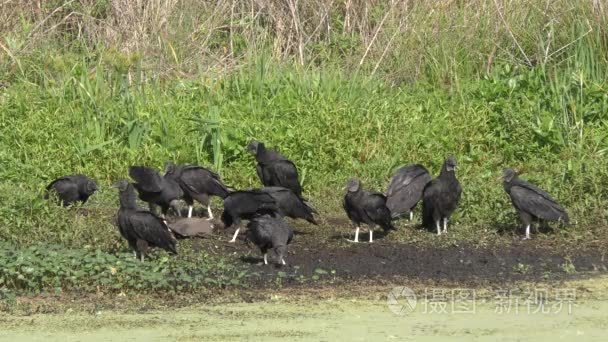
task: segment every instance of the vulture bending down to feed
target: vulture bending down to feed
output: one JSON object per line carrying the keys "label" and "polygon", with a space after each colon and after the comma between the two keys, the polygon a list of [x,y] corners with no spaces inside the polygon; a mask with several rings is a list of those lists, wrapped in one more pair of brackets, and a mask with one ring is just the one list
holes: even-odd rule
{"label": "vulture bending down to feed", "polygon": [[223,199],[228,195],[229,191],[227,187],[221,181],[219,175],[203,167],[192,165],[177,165],[170,163],[167,166],[165,177],[173,180],[179,184],[183,193],[183,198],[188,205],[188,218],[192,217],[194,199],[207,208],[208,218],[213,220],[213,215],[209,204],[210,196],[217,196]]}
{"label": "vulture bending down to feed", "polygon": [[300,197],[299,197],[289,189],[281,187],[266,187],[261,189],[261,191],[266,193],[273,197],[277,204],[280,216],[286,216],[295,219],[303,219],[317,226],[317,222],[312,214],[317,212],[311,207]]}
{"label": "vulture bending down to feed", "polygon": [[268,250],[274,250],[278,257],[278,261],[283,265],[287,264],[284,259],[287,250],[287,246],[291,241],[293,237],[293,231],[281,217],[273,217],[269,215],[264,215],[253,218],[248,224],[248,230],[246,234],[248,240],[252,241],[256,246],[260,248],[264,258],[264,264],[268,264]]}
{"label": "vulture bending down to feed", "polygon": [[393,219],[397,219],[405,214],[409,214],[409,220],[413,220],[413,210],[422,197],[424,187],[431,181],[431,177],[427,169],[423,166],[418,164],[404,166],[398,169],[393,176],[390,182],[387,192],[387,201],[386,205],[390,211]]}
{"label": "vulture bending down to feed", "polygon": [[141,166],[133,166],[129,168],[129,176],[137,182],[132,185],[138,190],[139,198],[143,201],[148,203],[151,210],[154,214],[156,205],[161,207],[162,217],[164,219],[170,206],[176,211],[178,217],[180,214],[178,202],[183,196],[183,192],[179,184],[174,180],[169,177],[162,177],[155,169]]}
{"label": "vulture bending down to feed", "polygon": [[257,190],[245,190],[232,192],[224,199],[224,211],[222,214],[221,219],[226,229],[236,224],[237,228],[233,237],[229,242],[235,242],[239,232],[241,220],[250,220],[259,215],[268,214],[274,215],[278,214],[279,209],[275,200],[270,194]]}
{"label": "vulture bending down to feed", "polygon": [[456,178],[455,172],[457,164],[453,157],[450,157],[445,160],[439,176],[435,179],[428,183],[423,192],[423,225],[432,228],[433,223],[437,230],[437,235],[441,235],[441,221],[443,221],[443,233],[447,233],[447,227],[448,219],[457,207],[461,196],[462,190],[461,186]]}
{"label": "vulture bending down to feed", "polygon": [[391,221],[391,214],[389,210],[386,206],[386,198],[382,193],[366,191],[362,189],[360,181],[355,179],[350,179],[347,184],[347,191],[343,202],[343,206],[349,219],[355,224],[356,228],[354,242],[359,242],[358,237],[361,223],[366,223],[369,227],[369,242],[373,242],[373,229],[375,225],[381,226],[385,232],[393,228]]}
{"label": "vulture bending down to feed", "polygon": [[503,185],[520,217],[525,228],[525,235],[524,239],[530,239],[530,227],[532,219],[552,221],[562,221],[569,225],[569,217],[565,209],[561,206],[546,192],[532,184],[519,178],[517,173],[512,169],[508,168],[503,171]]}
{"label": "vulture bending down to feed", "polygon": [[177,255],[176,244],[176,240],[163,220],[152,213],[138,208],[136,202],[136,195],[133,186],[125,180],[123,180],[113,186],[119,189],[120,208],[118,212],[118,227],[121,234],[127,241],[130,247],[140,259],[143,263],[148,247],[158,247]]}
{"label": "vulture bending down to feed", "polygon": [[275,151],[266,149],[264,143],[253,141],[246,147],[250,152],[255,155],[257,162],[257,173],[263,185],[267,187],[278,186],[290,189],[298,196],[301,196],[302,190],[299,182],[297,169],[294,163]]}
{"label": "vulture bending down to feed", "polygon": [[84,204],[93,193],[98,190],[96,182],[84,175],[80,174],[72,175],[61,177],[55,180],[48,185],[44,196],[45,199],[49,199],[54,194],[63,206],[68,206],[78,201]]}

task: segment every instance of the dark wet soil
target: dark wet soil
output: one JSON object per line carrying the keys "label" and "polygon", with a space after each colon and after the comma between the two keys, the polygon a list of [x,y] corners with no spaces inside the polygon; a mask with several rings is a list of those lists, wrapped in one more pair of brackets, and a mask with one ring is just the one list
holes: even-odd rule
{"label": "dark wet soil", "polygon": [[[263,259],[258,249],[253,244],[244,242],[244,234],[240,234],[240,240],[232,244],[228,242],[234,230],[220,230],[220,235],[210,239],[204,239],[196,243],[197,247],[209,251],[208,244],[215,246],[215,253],[233,257],[235,261],[245,264],[254,275],[252,284],[262,286],[276,283],[279,278],[282,286],[303,284],[312,280],[335,284],[361,282],[382,284],[403,279],[470,285],[496,285],[521,281],[557,281],[579,277],[591,273],[608,273],[608,262],[605,257],[605,249],[601,246],[580,248],[575,245],[558,244],[542,245],[535,239],[523,241],[516,237],[486,246],[479,246],[469,243],[453,243],[446,245],[437,244],[400,243],[381,238],[381,234],[373,234],[376,239],[373,243],[363,242],[357,243],[347,242],[347,237],[352,238],[344,228],[345,222],[336,219],[328,224],[343,227],[334,231],[325,229],[322,234],[314,229],[296,229],[296,235],[286,257],[287,265],[279,267],[271,254],[271,265],[263,265]],[[429,233],[423,236],[430,241],[439,238]],[[366,232],[359,237],[363,241],[367,241],[368,236]]]}
{"label": "dark wet soil", "polygon": [[587,251],[583,254],[564,257],[553,252],[540,249],[531,249],[524,245],[507,247],[497,250],[471,248],[467,246],[457,246],[435,249],[422,248],[405,244],[375,243],[342,248],[327,249],[322,246],[315,247],[302,245],[296,245],[291,249],[287,266],[277,267],[257,265],[262,259],[244,259],[245,262],[255,260],[256,264],[252,265],[252,269],[261,273],[262,278],[274,279],[277,272],[285,272],[292,277],[305,276],[324,275],[329,271],[329,276],[344,281],[354,281],[362,279],[390,280],[392,278],[409,278],[419,280],[435,280],[463,284],[477,284],[511,282],[523,280],[535,281],[556,280],[573,277],[585,272],[606,272],[607,265],[602,254],[598,252]]}

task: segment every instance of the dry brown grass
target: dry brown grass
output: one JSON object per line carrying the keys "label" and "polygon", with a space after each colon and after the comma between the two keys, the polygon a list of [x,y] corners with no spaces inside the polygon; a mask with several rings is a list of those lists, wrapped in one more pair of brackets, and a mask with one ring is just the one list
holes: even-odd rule
{"label": "dry brown grass", "polygon": [[[470,0],[415,1],[411,0],[222,0],[212,1],[190,0],[82,0],[60,1],[3,0],[0,4],[0,51],[4,52],[0,61],[15,60],[39,48],[76,42],[90,49],[109,48],[122,52],[144,56],[145,65],[159,73],[176,72],[183,76],[202,70],[227,70],[265,52],[276,60],[291,60],[302,67],[336,60],[349,71],[363,67],[372,74],[380,70],[386,75],[416,79],[425,71],[439,69],[449,72],[471,63],[477,71],[488,71],[496,61],[506,60],[517,63],[530,64],[563,60],[569,44],[583,36],[579,32],[605,31],[608,6],[600,0]],[[573,33],[575,25],[583,27]]]}

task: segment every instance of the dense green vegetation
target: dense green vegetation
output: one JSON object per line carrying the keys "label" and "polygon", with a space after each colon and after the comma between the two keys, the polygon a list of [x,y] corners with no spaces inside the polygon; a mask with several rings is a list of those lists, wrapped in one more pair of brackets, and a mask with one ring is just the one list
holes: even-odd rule
{"label": "dense green vegetation", "polygon": [[[605,12],[588,1],[529,1],[516,5],[490,0],[438,2],[392,5],[377,1],[357,10],[327,1],[301,2],[299,12],[291,14],[273,2],[261,9],[249,4],[199,5],[177,0],[153,2],[144,14],[120,1],[50,1],[33,10],[27,1],[3,7],[0,49],[0,239],[25,247],[41,242],[106,250],[124,246],[113,224],[118,197],[107,185],[126,176],[128,165],[143,164],[161,168],[166,160],[195,163],[215,168],[233,188],[258,187],[253,158],[243,150],[249,139],[260,139],[290,157],[298,165],[305,192],[325,216],[343,216],[340,206],[343,183],[352,175],[361,178],[366,188],[385,189],[393,168],[405,163],[423,163],[436,175],[445,155],[454,154],[460,163],[458,176],[465,189],[460,209],[455,213],[455,231],[469,237],[480,227],[518,225],[497,176],[507,165],[525,171],[525,177],[547,189],[568,208],[576,224],[570,231],[602,230],[608,217],[608,166],[605,155],[608,150],[607,36]],[[42,200],[43,187],[58,175],[83,172],[98,180],[102,190],[81,210],[61,209]]]}
{"label": "dense green vegetation", "polygon": [[[603,222],[607,198],[604,188],[608,178],[608,170],[602,157],[608,146],[607,112],[608,99],[600,84],[576,82],[576,74],[560,84],[540,67],[534,69],[501,67],[483,79],[448,89],[420,83],[414,87],[394,88],[377,81],[365,81],[332,72],[298,72],[261,64],[217,80],[176,81],[166,85],[150,83],[129,87],[124,76],[98,63],[91,75],[91,67],[76,63],[67,73],[44,79],[40,83],[20,82],[6,88],[1,105],[2,163],[2,237],[11,241],[30,242],[43,239],[58,243],[95,242],[108,244],[108,234],[116,235],[109,220],[116,205],[116,195],[107,185],[126,176],[128,165],[144,164],[161,168],[165,160],[200,163],[219,170],[228,184],[238,188],[257,186],[253,157],[246,154],[244,146],[253,137],[278,147],[299,165],[306,194],[322,209],[324,215],[340,215],[341,188],[350,175],[360,177],[368,187],[384,189],[393,169],[402,163],[421,162],[437,172],[444,156],[453,152],[460,162],[459,176],[465,189],[462,205],[455,218],[462,225],[516,222],[508,214],[513,212],[497,178],[504,166],[515,166],[528,172],[526,176],[546,188],[565,204],[579,223]],[[99,180],[104,189],[93,197],[88,206],[98,209],[86,217],[49,205],[41,200],[42,189],[53,177],[70,172],[83,172]]]}
{"label": "dense green vegetation", "polygon": [[92,292],[103,290],[116,291],[178,291],[229,285],[241,286],[246,284],[245,279],[249,274],[242,268],[218,257],[211,256],[205,253],[196,256],[186,251],[177,258],[164,254],[157,257],[154,263],[141,263],[130,254],[121,253],[111,254],[89,246],[82,249],[67,249],[63,246],[57,245],[36,244],[25,248],[17,249],[8,243],[0,243],[0,299],[2,295],[2,288],[21,291],[34,294],[47,290],[58,294],[66,290]]}

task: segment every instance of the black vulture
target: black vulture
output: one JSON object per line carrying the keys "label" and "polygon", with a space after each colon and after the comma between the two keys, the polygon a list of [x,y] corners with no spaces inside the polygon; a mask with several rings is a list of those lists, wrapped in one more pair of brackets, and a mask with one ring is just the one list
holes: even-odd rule
{"label": "black vulture", "polygon": [[413,220],[413,210],[422,197],[424,188],[432,179],[428,171],[424,166],[417,164],[403,166],[397,170],[391,180],[387,192],[387,201],[386,205],[391,212],[392,219],[396,219],[405,214],[409,214],[409,220]]}
{"label": "black vulture", "polygon": [[313,215],[316,211],[303,199],[295,194],[289,189],[282,187],[265,187],[261,189],[261,191],[269,194],[275,199],[281,216],[286,216],[295,219],[303,219],[315,225],[318,225]]}
{"label": "black vulture", "polygon": [[503,173],[503,183],[504,189],[510,197],[513,205],[517,211],[525,227],[525,235],[524,239],[530,239],[530,226],[533,219],[552,221],[561,221],[569,225],[569,216],[563,207],[559,204],[546,192],[532,184],[519,178],[517,172],[510,168],[506,168]]}
{"label": "black vulture", "polygon": [[287,264],[284,259],[288,246],[293,238],[293,231],[281,217],[275,217],[268,215],[261,215],[250,220],[247,226],[248,230],[246,234],[248,240],[252,241],[256,246],[260,248],[264,258],[264,264],[268,264],[268,250],[274,250],[278,257],[278,261],[283,265]]}
{"label": "black vulture", "polygon": [[228,195],[229,191],[227,187],[222,182],[219,175],[203,167],[194,165],[176,165],[170,162],[167,166],[165,177],[169,178],[177,182],[180,186],[184,194],[183,198],[188,205],[188,218],[192,217],[194,199],[207,208],[209,220],[214,218],[209,204],[210,196],[217,196],[223,199]]}
{"label": "black vulture", "polygon": [[244,190],[232,192],[224,198],[224,210],[221,219],[226,229],[234,225],[238,226],[231,241],[229,242],[235,242],[239,232],[241,220],[250,220],[256,216],[267,214],[278,215],[279,209],[275,199],[271,195],[260,190]]}
{"label": "black vulture", "polygon": [[375,225],[381,226],[385,232],[394,228],[391,221],[391,214],[389,210],[386,206],[386,197],[382,194],[378,192],[374,192],[363,190],[360,181],[355,179],[350,179],[347,184],[347,191],[343,202],[343,206],[349,218],[355,225],[356,229],[354,242],[359,242],[358,237],[361,223],[366,223],[369,227],[369,242],[373,242],[373,229]]}
{"label": "black vulture", "polygon": [[176,240],[163,220],[149,211],[138,208],[136,201],[136,195],[133,186],[125,180],[123,180],[113,186],[119,189],[120,208],[118,212],[118,227],[121,234],[127,241],[130,247],[140,259],[143,263],[148,247],[158,247],[177,255],[176,244]]}
{"label": "black vulture", "polygon": [[247,148],[251,153],[255,155],[257,162],[257,173],[263,185],[267,187],[274,186],[279,186],[287,188],[293,191],[296,195],[301,196],[302,190],[299,182],[297,169],[294,163],[275,151],[266,149],[264,144],[260,142],[254,141],[249,144]]}
{"label": "black vulture", "polygon": [[141,166],[133,166],[129,168],[129,176],[137,182],[132,185],[138,190],[139,198],[143,201],[148,203],[150,207],[150,211],[154,212],[157,205],[161,207],[162,217],[164,219],[170,206],[173,208],[179,216],[180,214],[178,202],[183,196],[183,192],[179,184],[174,180],[169,177],[162,177],[155,169]]}
{"label": "black vulture", "polygon": [[58,178],[52,182],[46,187],[46,191],[44,197],[45,199],[49,199],[54,194],[63,206],[68,206],[78,201],[82,202],[84,204],[93,193],[98,190],[96,182],[85,175],[80,174],[76,174]]}
{"label": "black vulture", "polygon": [[447,227],[448,219],[457,207],[462,193],[462,189],[456,177],[455,172],[457,165],[456,160],[451,155],[445,161],[438,177],[433,180],[424,188],[423,197],[423,225],[432,228],[433,223],[437,230],[437,234],[441,236],[441,221],[443,221],[443,233],[447,233]]}

